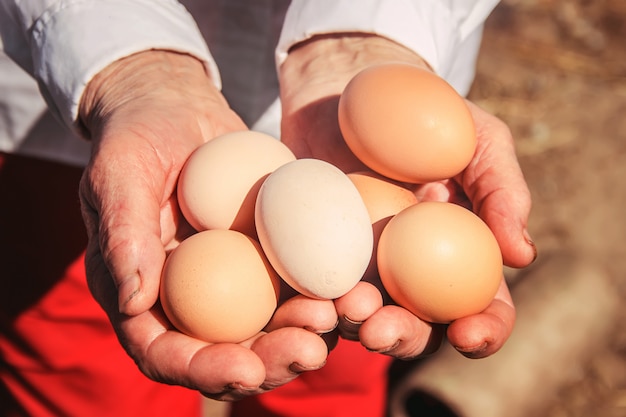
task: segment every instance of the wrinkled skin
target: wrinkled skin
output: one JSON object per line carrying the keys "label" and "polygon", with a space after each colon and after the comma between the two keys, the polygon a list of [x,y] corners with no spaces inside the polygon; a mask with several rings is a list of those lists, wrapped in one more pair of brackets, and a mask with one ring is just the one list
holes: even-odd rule
{"label": "wrinkled skin", "polygon": [[[393,305],[383,306],[379,289],[364,282],[339,300],[314,300],[297,297],[282,303],[266,330],[240,344],[210,344],[181,334],[167,321],[158,303],[160,274],[167,253],[193,231],[182,217],[176,203],[176,179],[187,157],[197,146],[221,134],[247,128],[238,116],[232,111],[201,65],[194,57],[163,51],[150,51],[128,57],[108,66],[89,83],[80,105],[80,120],[93,145],[93,155],[81,181],[80,196],[89,238],[86,260],[88,282],[93,295],[108,315],[122,345],[146,375],[157,381],[186,386],[214,399],[231,400],[261,393],[289,382],[300,373],[322,367],[339,334],[350,339],[359,339],[367,348],[401,358],[412,358],[436,349],[444,329],[423,322],[404,309]],[[369,63],[394,60],[425,64],[417,56],[382,38],[350,36],[343,43],[332,37],[321,37],[294,50],[280,70],[281,96],[284,103],[283,139],[299,157],[311,156],[330,161],[346,171],[360,164],[342,143],[336,122],[337,98],[348,78]],[[468,170],[447,183],[429,184],[414,191],[423,200],[466,200],[495,232],[508,265],[523,266],[531,262],[535,253],[524,231],[530,208],[530,198],[514,154],[511,135],[501,122],[472,105],[479,133],[479,149]],[[471,357],[484,357],[496,351],[511,333],[515,312],[505,284],[486,312],[453,322],[447,329],[448,338],[458,350]],[[332,75],[323,59],[337,60]],[[334,53],[320,56],[318,47]],[[358,318],[346,315],[358,310]]]}

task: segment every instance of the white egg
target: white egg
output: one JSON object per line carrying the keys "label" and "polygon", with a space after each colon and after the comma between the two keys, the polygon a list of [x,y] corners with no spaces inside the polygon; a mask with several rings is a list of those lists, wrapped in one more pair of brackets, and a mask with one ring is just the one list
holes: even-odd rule
{"label": "white egg", "polygon": [[258,194],[255,210],[255,219],[259,240],[267,257],[280,276],[291,286],[302,294],[316,298],[333,299],[345,294],[359,282],[368,266],[372,255],[373,235],[369,214],[360,194],[348,176],[336,167],[324,161],[313,159],[300,159],[286,164],[278,168],[265,180]]}

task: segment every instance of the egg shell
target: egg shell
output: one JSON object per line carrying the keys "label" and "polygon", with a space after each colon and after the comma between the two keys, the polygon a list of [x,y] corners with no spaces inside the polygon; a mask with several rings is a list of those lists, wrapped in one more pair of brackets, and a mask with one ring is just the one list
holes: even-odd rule
{"label": "egg shell", "polygon": [[286,145],[274,138],[261,132],[249,131],[240,131],[221,135],[200,146],[190,155],[179,176],[177,193],[179,205],[186,220],[198,231],[210,229],[232,229],[255,237],[254,216],[254,207],[257,194],[262,182],[273,170],[286,163],[297,159]]}
{"label": "egg shell", "polygon": [[392,217],[402,210],[418,202],[417,198],[414,193],[397,182],[370,171],[362,171],[347,174],[350,180],[354,183],[362,198],[368,211],[372,225],[374,241],[374,245],[372,257],[369,265],[362,279],[369,282],[377,282],[378,274],[376,254],[379,239],[382,231]]}
{"label": "egg shell", "polygon": [[483,311],[493,299],[500,285],[503,274],[502,258],[498,243],[487,225],[471,211],[452,203],[436,202],[421,202],[403,210],[391,219],[381,234],[377,252],[378,269],[382,283],[394,301],[425,321],[436,323],[447,323],[460,318]]}
{"label": "egg shell", "polygon": [[385,176],[402,182],[423,183],[451,178],[463,170],[469,163],[475,151],[476,137],[473,119],[463,98],[443,79],[430,71],[408,64],[393,63],[372,66],[360,72],[351,79],[340,96],[338,114],[340,129],[347,145],[360,160],[371,169]]}
{"label": "egg shell", "polygon": [[256,223],[259,240],[269,260],[283,280],[300,293],[313,298],[332,299],[342,296],[355,286],[364,274],[372,255],[373,235],[369,215],[357,189],[346,174],[328,162],[314,159],[301,159],[286,164],[274,171],[264,182],[259,192],[256,207]]}
{"label": "egg shell", "polygon": [[198,339],[213,343],[227,342],[238,343],[255,335],[264,328],[272,316],[276,308],[279,296],[280,279],[265,257],[259,243],[253,239],[239,232],[231,230],[210,230],[197,233],[186,239],[168,255],[163,269],[160,290],[160,300],[165,314],[175,327],[182,332]]}

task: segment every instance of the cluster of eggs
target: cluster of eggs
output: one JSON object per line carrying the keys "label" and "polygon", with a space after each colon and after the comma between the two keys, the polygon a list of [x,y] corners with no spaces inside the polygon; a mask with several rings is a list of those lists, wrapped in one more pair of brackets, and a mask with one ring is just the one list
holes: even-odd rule
{"label": "cluster of eggs", "polygon": [[498,245],[488,226],[468,209],[447,202],[419,202],[409,185],[449,179],[465,169],[475,152],[476,140],[473,120],[464,100],[444,80],[425,70],[405,64],[386,64],[365,69],[352,79],[340,97],[338,115],[341,132],[348,147],[371,171],[345,173],[328,162],[316,159],[298,159],[280,140],[252,130],[221,135],[198,148],[188,159],[178,180],[178,201],[184,217],[197,231],[169,254],[163,269],[160,298],[166,315],[178,330],[208,342],[240,342],[260,332],[271,318],[278,304],[281,280],[306,297],[332,300],[346,294],[361,280],[380,280],[391,299],[427,322],[445,323],[484,310],[493,298],[501,281],[502,259]]}

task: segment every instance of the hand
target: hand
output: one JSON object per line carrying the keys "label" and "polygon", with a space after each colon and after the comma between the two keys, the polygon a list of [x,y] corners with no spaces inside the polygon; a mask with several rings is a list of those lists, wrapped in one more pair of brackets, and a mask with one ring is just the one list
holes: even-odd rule
{"label": "hand", "polygon": [[131,56],[110,65],[90,82],[81,101],[80,118],[93,144],[92,158],[81,181],[80,192],[83,214],[89,237],[86,260],[88,284],[95,298],[106,312],[123,346],[145,374],[156,381],[187,386],[213,398],[230,400],[262,392],[283,384],[296,377],[299,372],[322,367],[329,348],[318,334],[336,326],[337,316],[332,302],[311,302],[298,308],[305,318],[290,313],[294,308],[292,302],[278,308],[280,312],[270,332],[263,332],[240,344],[210,344],[187,336],[173,329],[157,302],[161,272],[167,252],[193,231],[183,219],[177,206],[175,189],[179,172],[190,153],[201,144],[221,134],[246,128],[207,76],[201,63],[190,56],[164,51],[150,51]]}
{"label": "hand", "polygon": [[[345,34],[317,36],[294,47],[279,70],[283,108],[282,139],[299,158],[312,157],[329,161],[347,172],[366,168],[350,151],[341,136],[337,120],[337,110],[339,97],[348,81],[361,70],[374,64],[390,62],[404,62],[428,68],[427,64],[411,51],[389,40],[372,35]],[[339,329],[344,337],[360,341],[366,348],[400,358],[411,358],[437,350],[446,330],[449,341],[463,354],[470,357],[485,357],[497,351],[511,334],[515,318],[515,310],[504,277],[501,286],[492,303],[484,312],[455,321],[448,326],[433,325],[419,319],[405,309],[394,305],[383,305],[384,289],[377,283],[378,291],[368,283],[362,282],[353,290],[335,302],[340,321]],[[512,137],[504,123],[468,102],[476,123],[478,138],[478,148],[474,158],[464,172],[451,180],[422,185],[414,190],[420,200],[454,201],[471,207],[492,229],[501,247],[505,264],[519,268],[531,263],[536,255],[534,246],[527,235],[526,228],[531,204],[530,195],[515,155]]]}

